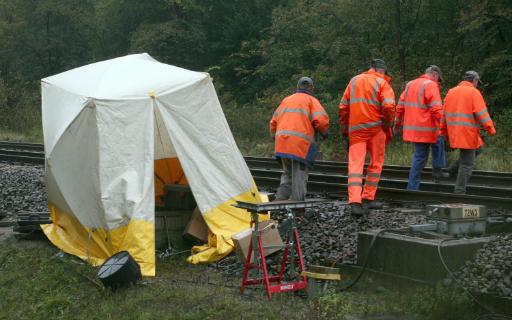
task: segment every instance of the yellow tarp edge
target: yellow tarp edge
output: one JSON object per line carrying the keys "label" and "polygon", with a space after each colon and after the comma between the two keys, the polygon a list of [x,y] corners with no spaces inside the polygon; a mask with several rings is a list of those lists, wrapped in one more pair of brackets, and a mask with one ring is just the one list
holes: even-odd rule
{"label": "yellow tarp edge", "polygon": [[155,276],[156,269],[155,258],[154,223],[143,220],[132,220],[125,226],[116,229],[108,230],[101,228],[91,228],[83,226],[74,216],[61,210],[51,203],[49,203],[49,207],[52,224],[41,225],[42,230],[51,242],[60,249],[67,253],[77,256],[95,266],[101,265],[107,258],[120,251],[127,250],[139,264],[141,268],[141,272],[143,276]]}
{"label": "yellow tarp edge", "polygon": [[[251,190],[232,198],[220,205],[203,214],[203,217],[211,231],[208,237],[208,244],[200,246],[194,246],[192,249],[192,255],[187,258],[187,261],[193,264],[213,262],[221,259],[233,251],[234,245],[231,236],[250,227],[251,216],[248,211],[231,206],[238,201],[242,201],[258,203],[264,202],[268,202],[268,199],[260,194],[254,182]],[[268,215],[260,215],[260,221],[264,221],[270,218]]]}

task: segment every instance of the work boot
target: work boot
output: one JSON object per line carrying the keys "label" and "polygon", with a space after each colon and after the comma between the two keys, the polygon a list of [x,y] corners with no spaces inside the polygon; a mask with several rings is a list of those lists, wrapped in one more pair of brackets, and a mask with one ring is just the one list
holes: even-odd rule
{"label": "work boot", "polygon": [[378,209],[382,209],[383,205],[383,203],[377,200],[373,200],[363,199],[362,205],[365,210]]}
{"label": "work boot", "polygon": [[351,203],[350,205],[351,211],[351,215],[356,217],[360,217],[365,215],[367,211],[364,209],[360,203]]}
{"label": "work boot", "polygon": [[441,168],[433,168],[432,171],[432,178],[435,183],[439,183],[441,178],[449,178],[450,176],[450,174],[441,170]]}

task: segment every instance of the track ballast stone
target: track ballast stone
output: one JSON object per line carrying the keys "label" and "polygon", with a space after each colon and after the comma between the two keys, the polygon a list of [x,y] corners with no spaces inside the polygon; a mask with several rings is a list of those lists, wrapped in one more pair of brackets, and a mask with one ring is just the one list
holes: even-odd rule
{"label": "track ballast stone", "polygon": [[21,212],[48,212],[46,190],[44,180],[44,168],[37,166],[4,165],[0,165],[0,217],[3,215],[9,217]]}
{"label": "track ballast stone", "polygon": [[467,261],[463,267],[457,271],[455,275],[461,285],[473,292],[495,295],[512,299],[512,234],[497,235],[496,238],[487,243],[481,248],[476,253],[473,260]]}

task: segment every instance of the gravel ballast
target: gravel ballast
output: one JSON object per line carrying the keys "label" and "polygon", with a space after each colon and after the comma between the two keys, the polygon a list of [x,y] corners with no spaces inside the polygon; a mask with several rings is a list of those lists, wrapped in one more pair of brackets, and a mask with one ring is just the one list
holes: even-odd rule
{"label": "gravel ballast", "polygon": [[468,261],[455,275],[461,285],[471,291],[485,294],[489,294],[512,299],[512,234],[497,235],[496,238],[487,243],[481,248],[476,253],[473,260]]}
{"label": "gravel ballast", "polygon": [[21,212],[47,212],[48,210],[45,184],[44,183],[44,168],[39,166],[30,166],[10,165],[0,164],[0,218],[2,215],[9,217]]}

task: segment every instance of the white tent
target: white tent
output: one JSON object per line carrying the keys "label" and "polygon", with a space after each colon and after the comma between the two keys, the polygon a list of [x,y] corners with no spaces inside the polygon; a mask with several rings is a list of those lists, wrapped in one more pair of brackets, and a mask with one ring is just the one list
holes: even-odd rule
{"label": "white tent", "polygon": [[236,200],[260,202],[260,197],[247,166],[236,145],[224,116],[210,77],[207,73],[195,72],[157,62],[147,54],[136,54],[88,65],[42,79],[42,111],[46,166],[46,178],[49,206],[53,223],[43,226],[44,232],[55,245],[96,265],[118,251],[128,250],[140,264],[144,275],[155,275],[154,234],[155,197],[161,192],[163,185],[154,179],[155,173],[167,180],[189,185],[212,234],[207,245],[200,248],[188,260],[194,263],[218,260],[232,250],[231,234],[248,227],[249,214],[230,205]]}

